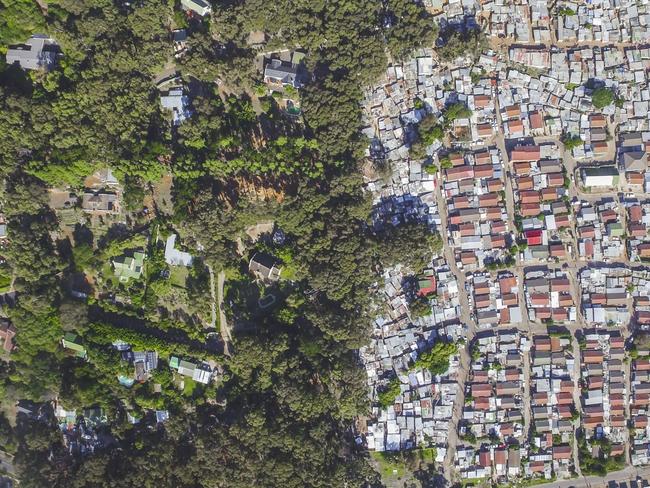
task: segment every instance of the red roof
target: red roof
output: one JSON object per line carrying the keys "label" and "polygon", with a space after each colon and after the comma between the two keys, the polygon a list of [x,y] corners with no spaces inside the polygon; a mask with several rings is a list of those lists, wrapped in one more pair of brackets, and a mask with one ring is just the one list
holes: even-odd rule
{"label": "red roof", "polygon": [[494,451],[495,464],[498,465],[505,465],[506,463],[507,455],[507,451],[504,449],[498,449]]}
{"label": "red roof", "polygon": [[543,129],[544,127],[542,114],[538,111],[533,111],[535,112],[531,112],[529,117],[531,129],[535,130],[536,129]]}
{"label": "red roof", "polygon": [[446,170],[447,181],[457,181],[466,178],[474,178],[474,169],[470,166],[464,165],[462,166],[455,167]]}
{"label": "red roof", "polygon": [[528,466],[531,472],[543,472],[545,467],[545,463],[542,461],[531,461]]}
{"label": "red roof", "polygon": [[527,240],[527,242],[529,246],[542,244],[542,231],[540,230],[529,230],[525,232],[525,236]]}
{"label": "red roof", "polygon": [[540,159],[540,146],[518,146],[513,149],[510,160],[513,162],[522,161],[536,161]]}
{"label": "red roof", "polygon": [[570,446],[555,446],[557,447],[553,447],[553,458],[556,459],[570,459],[572,456],[572,450]]}
{"label": "red roof", "polygon": [[491,453],[488,451],[483,451],[479,452],[479,465],[483,467],[487,467],[491,466]]}
{"label": "red roof", "polygon": [[636,222],[640,222],[642,217],[642,207],[639,205],[633,205],[628,208],[629,216],[629,220],[632,221]]}
{"label": "red roof", "polygon": [[525,217],[537,216],[541,211],[541,206],[537,203],[530,203],[526,204],[520,204],[520,214]]}

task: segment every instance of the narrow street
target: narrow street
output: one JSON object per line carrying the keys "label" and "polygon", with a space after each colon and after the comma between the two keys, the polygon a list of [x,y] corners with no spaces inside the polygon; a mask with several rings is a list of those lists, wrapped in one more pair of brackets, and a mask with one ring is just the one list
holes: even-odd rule
{"label": "narrow street", "polygon": [[464,404],[465,393],[465,387],[468,377],[471,360],[469,349],[471,343],[476,333],[476,325],[470,313],[470,307],[466,287],[465,274],[460,271],[456,265],[455,254],[448,241],[447,214],[447,207],[440,185],[437,185],[436,191],[437,203],[442,223],[439,231],[443,241],[443,254],[458,283],[459,295],[461,310],[460,322],[467,325],[467,345],[459,350],[460,365],[457,377],[459,392],[455,401],[451,421],[452,428],[449,433],[447,452],[444,464],[445,478],[451,481],[454,476],[454,455],[459,442],[458,429]]}
{"label": "narrow street", "polygon": [[[579,344],[577,338],[573,334],[572,342],[573,354],[575,359],[574,364],[573,378],[574,382],[573,395],[573,401],[576,409],[580,411],[581,400],[580,402],[581,392],[578,383],[581,371],[580,350]],[[579,460],[579,453],[577,443],[574,438],[572,445],[573,455],[573,460],[576,471],[579,476],[582,476]]]}

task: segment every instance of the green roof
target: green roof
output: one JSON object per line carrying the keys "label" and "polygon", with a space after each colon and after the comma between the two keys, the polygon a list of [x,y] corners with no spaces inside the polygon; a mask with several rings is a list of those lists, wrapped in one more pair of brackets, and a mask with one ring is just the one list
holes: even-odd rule
{"label": "green roof", "polygon": [[130,256],[122,256],[118,257],[113,260],[114,272],[121,282],[127,282],[131,279],[139,279],[142,275],[145,256],[144,252],[135,252],[132,257]]}
{"label": "green roof", "polygon": [[607,165],[608,166],[587,167],[583,168],[584,174],[591,176],[619,176],[619,172],[616,167]]}
{"label": "green roof", "polygon": [[179,365],[179,358],[174,356],[171,356],[169,362],[169,364],[170,368],[177,369],[178,369]]}
{"label": "green roof", "polygon": [[76,352],[76,356],[82,358],[86,358],[87,353],[86,349],[80,344],[79,337],[72,333],[66,333],[62,340],[62,346],[66,349],[68,349]]}
{"label": "green roof", "polygon": [[621,223],[617,222],[613,223],[608,224],[608,231],[610,235],[615,236],[620,236],[624,235],[625,232],[623,227]]}

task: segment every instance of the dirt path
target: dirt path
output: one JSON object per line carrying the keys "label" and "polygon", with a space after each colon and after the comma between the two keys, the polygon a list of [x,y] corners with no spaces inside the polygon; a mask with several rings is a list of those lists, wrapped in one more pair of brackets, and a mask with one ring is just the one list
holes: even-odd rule
{"label": "dirt path", "polygon": [[213,329],[216,325],[216,301],[215,292],[214,275],[211,265],[206,265],[209,271],[210,283],[211,305],[211,321],[208,328]]}
{"label": "dirt path", "polygon": [[[230,355],[230,344],[232,340],[231,332],[227,322],[225,313],[223,309],[223,301],[224,295],[223,291],[225,280],[225,275],[224,271],[220,271],[217,276],[217,295],[216,308],[218,309],[220,325],[220,331],[224,344],[224,351],[226,355]],[[210,267],[211,287],[214,294],[214,279],[212,270]],[[213,308],[214,320],[216,320],[215,302],[213,296]]]}

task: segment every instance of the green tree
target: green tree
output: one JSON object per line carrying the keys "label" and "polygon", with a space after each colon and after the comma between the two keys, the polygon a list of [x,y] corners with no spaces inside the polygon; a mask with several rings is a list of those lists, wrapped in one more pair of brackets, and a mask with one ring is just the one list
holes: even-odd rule
{"label": "green tree", "polygon": [[601,109],[613,103],[616,98],[614,92],[610,88],[604,87],[600,87],[595,89],[592,93],[592,102],[595,108]]}

